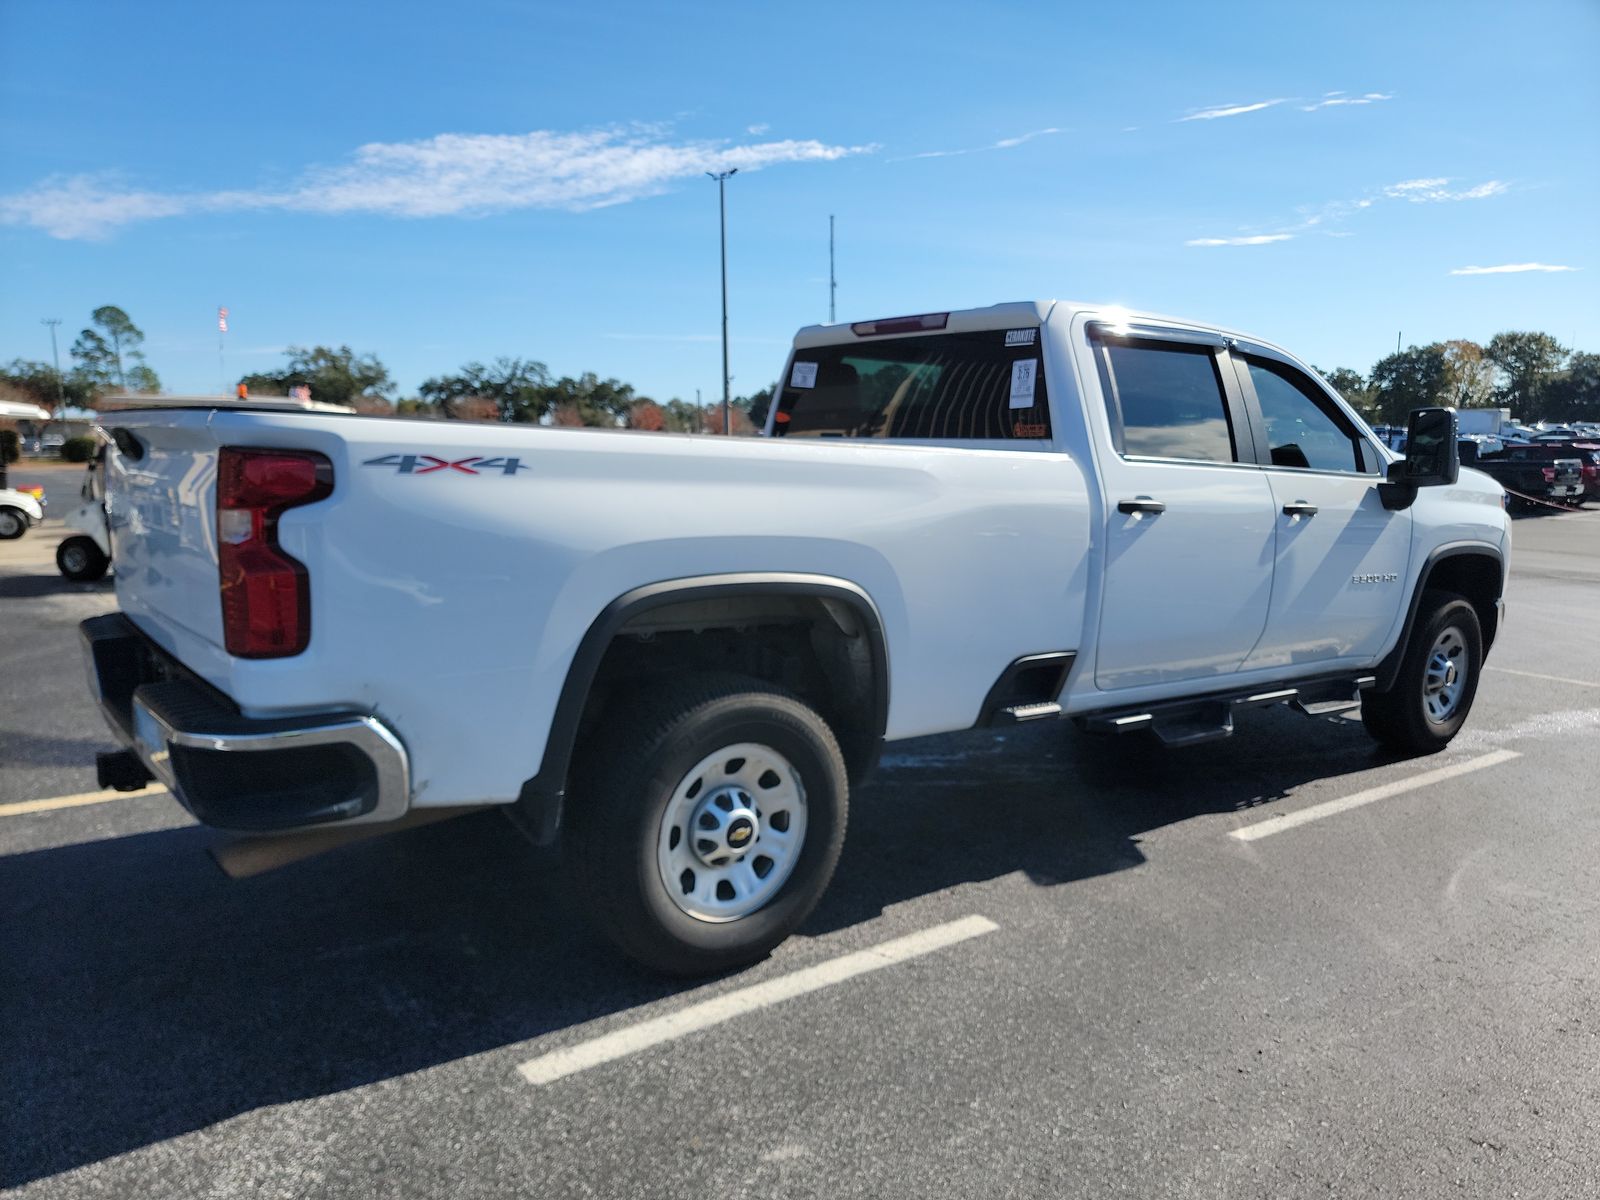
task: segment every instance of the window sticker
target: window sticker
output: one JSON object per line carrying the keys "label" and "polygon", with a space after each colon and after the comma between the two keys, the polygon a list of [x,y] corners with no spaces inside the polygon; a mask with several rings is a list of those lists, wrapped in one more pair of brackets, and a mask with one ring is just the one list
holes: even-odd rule
{"label": "window sticker", "polygon": [[1005,333],[1005,346],[1031,346],[1035,344],[1038,330],[1034,328],[1010,330]]}
{"label": "window sticker", "polygon": [[815,387],[818,368],[817,362],[808,362],[796,361],[793,365],[791,377],[791,386],[798,389],[810,389]]}
{"label": "window sticker", "polygon": [[1038,361],[1034,359],[1022,359],[1013,363],[1012,367],[1010,391],[1010,409],[1034,408]]}

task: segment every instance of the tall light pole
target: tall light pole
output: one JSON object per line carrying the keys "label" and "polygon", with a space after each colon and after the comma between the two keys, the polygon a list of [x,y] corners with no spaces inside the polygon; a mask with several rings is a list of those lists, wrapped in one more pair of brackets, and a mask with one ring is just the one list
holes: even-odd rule
{"label": "tall light pole", "polygon": [[56,329],[61,323],[61,318],[48,318],[40,320],[49,327],[52,345],[52,354],[58,403],[58,408],[64,407],[64,393],[62,377],[59,365],[59,358]]}
{"label": "tall light pole", "polygon": [[737,173],[737,168],[722,172],[706,172],[707,176],[717,181],[719,186],[719,220],[721,255],[722,339],[723,411],[725,435],[731,435],[731,404],[728,353],[728,316],[727,293],[725,185],[726,180]]}
{"label": "tall light pole", "polygon": [[833,324],[836,320],[835,310],[836,284],[834,272],[834,216],[830,213],[829,222],[829,261],[830,265],[829,282],[829,323]]}

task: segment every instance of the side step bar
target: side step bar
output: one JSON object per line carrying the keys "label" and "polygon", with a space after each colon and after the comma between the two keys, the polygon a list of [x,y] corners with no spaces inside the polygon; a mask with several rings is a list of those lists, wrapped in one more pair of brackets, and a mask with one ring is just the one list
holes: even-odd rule
{"label": "side step bar", "polygon": [[1328,716],[1354,711],[1360,707],[1360,692],[1375,685],[1376,675],[1330,677],[1264,691],[1217,695],[1137,708],[1104,711],[1077,718],[1081,728],[1090,733],[1111,735],[1150,731],[1167,747],[1195,745],[1232,736],[1236,709],[1285,704],[1305,716]]}

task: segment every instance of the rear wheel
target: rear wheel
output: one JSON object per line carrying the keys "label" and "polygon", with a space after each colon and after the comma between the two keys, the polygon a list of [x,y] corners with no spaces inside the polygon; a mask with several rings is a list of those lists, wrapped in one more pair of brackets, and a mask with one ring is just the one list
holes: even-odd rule
{"label": "rear wheel", "polygon": [[1379,741],[1397,749],[1425,753],[1441,750],[1451,741],[1464,722],[1474,700],[1483,656],[1481,627],[1474,606],[1457,594],[1440,591],[1425,592],[1417,623],[1393,685],[1386,692],[1369,692],[1363,697],[1362,720],[1370,734]]}
{"label": "rear wheel", "polygon": [[705,974],[740,966],[764,957],[807,918],[831,879],[845,833],[848,786],[843,758],[830,728],[808,705],[755,679],[702,674],[656,688],[609,714],[591,736],[578,768],[568,809],[567,873],[593,922],[629,956],[658,971],[680,975]]}
{"label": "rear wheel", "polygon": [[60,573],[69,580],[81,582],[90,582],[101,579],[109,568],[110,560],[91,537],[79,535],[65,539],[57,546],[56,560]]}
{"label": "rear wheel", "polygon": [[21,510],[11,506],[0,506],[0,540],[12,540],[21,537],[29,525],[28,516]]}

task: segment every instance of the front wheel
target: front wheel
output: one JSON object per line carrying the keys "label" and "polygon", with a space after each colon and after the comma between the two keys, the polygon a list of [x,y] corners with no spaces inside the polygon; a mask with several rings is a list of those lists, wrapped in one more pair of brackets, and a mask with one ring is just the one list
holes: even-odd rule
{"label": "front wheel", "polygon": [[56,560],[60,573],[67,579],[78,582],[91,582],[101,579],[109,568],[110,560],[93,539],[87,536],[80,535],[65,539],[57,547]]}
{"label": "front wheel", "polygon": [[1362,701],[1362,720],[1369,733],[1378,741],[1399,750],[1426,753],[1442,750],[1462,727],[1475,697],[1483,657],[1481,628],[1475,608],[1459,594],[1431,590],[1424,595],[1418,618],[1393,685],[1385,692],[1367,692]]}
{"label": "front wheel", "polygon": [[0,506],[0,540],[11,540],[20,538],[30,525],[27,515],[21,510],[12,506]]}
{"label": "front wheel", "polygon": [[587,740],[568,805],[567,873],[594,924],[628,955],[652,969],[675,975],[708,974],[761,959],[805,921],[826,888],[837,863],[846,827],[848,784],[843,757],[828,725],[799,699],[754,679],[704,674],[658,687],[610,713]]}

